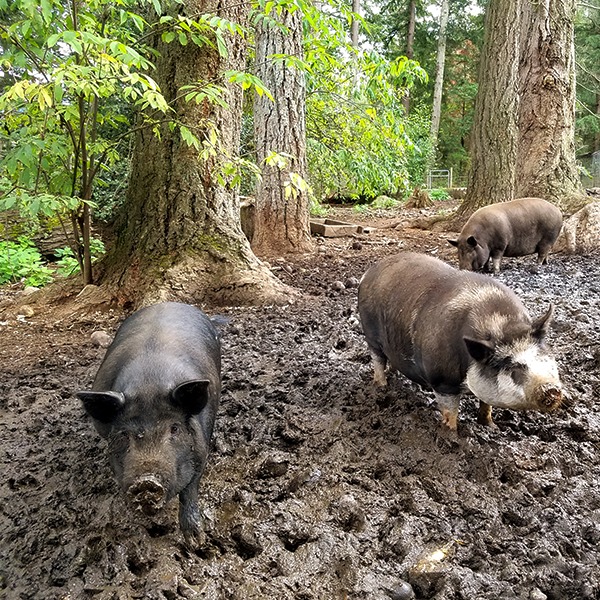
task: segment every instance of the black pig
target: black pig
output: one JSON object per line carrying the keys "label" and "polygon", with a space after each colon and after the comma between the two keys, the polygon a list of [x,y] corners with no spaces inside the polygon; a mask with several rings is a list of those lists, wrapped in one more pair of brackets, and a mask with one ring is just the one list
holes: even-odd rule
{"label": "black pig", "polygon": [[410,379],[434,391],[445,425],[456,430],[461,390],[465,384],[480,401],[479,422],[492,426],[491,406],[523,410],[551,411],[561,405],[562,393],[556,362],[545,349],[543,340],[552,318],[553,307],[543,316],[533,322],[522,303],[508,287],[484,275],[455,269],[435,258],[426,255],[407,252],[381,260],[366,272],[359,286],[358,306],[363,329],[374,364],[374,383],[380,386],[386,386],[385,370],[387,363]]}
{"label": "black pig", "polygon": [[117,480],[130,502],[146,514],[155,514],[174,496],[179,495],[179,524],[187,543],[191,544],[200,537],[200,515],[198,505],[198,484],[205,467],[220,396],[221,353],[219,335],[211,320],[199,309],[190,305],[168,302],[142,308],[124,321],[107,351],[90,391],[77,392],[100,435],[108,440],[109,459]]}
{"label": "black pig", "polygon": [[548,255],[560,233],[562,225],[562,213],[556,206],[540,198],[523,198],[512,201],[498,203],[483,207],[474,212],[462,229],[458,239],[448,241],[458,248],[459,268],[467,270],[480,270],[491,261],[495,273],[499,272],[502,256],[515,257],[538,253],[538,264],[547,264]]}

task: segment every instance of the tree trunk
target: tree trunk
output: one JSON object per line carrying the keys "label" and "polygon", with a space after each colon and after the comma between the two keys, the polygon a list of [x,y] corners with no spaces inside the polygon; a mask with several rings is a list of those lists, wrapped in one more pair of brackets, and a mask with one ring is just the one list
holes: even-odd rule
{"label": "tree trunk", "polygon": [[[600,150],[600,131],[599,129],[596,133],[594,140],[594,152]],[[600,121],[600,93],[597,93],[596,98],[596,114],[598,118],[599,123]]]}
{"label": "tree trunk", "polygon": [[458,215],[468,215],[481,206],[513,199],[515,192],[515,167],[517,151],[517,123],[518,101],[517,94],[520,0],[490,0],[486,13],[484,41],[479,73],[479,85],[475,105],[475,114],[471,137],[471,163],[468,175],[467,193],[458,210]]}
{"label": "tree trunk", "polygon": [[[359,26],[359,21],[354,18],[351,23],[351,43],[353,47],[358,48]],[[360,14],[361,4],[361,0],[352,0],[352,12],[356,14]]]}
{"label": "tree trunk", "polygon": [[[414,54],[414,42],[416,19],[416,0],[409,1],[408,16],[406,50],[406,57],[413,60]],[[403,104],[406,114],[408,114],[410,109],[410,91],[406,90],[403,100]]]}
{"label": "tree trunk", "polygon": [[[255,38],[257,75],[272,93],[274,102],[265,96],[255,96],[254,107],[254,132],[258,164],[262,167],[262,178],[257,187],[254,237],[251,243],[256,254],[268,255],[290,252],[304,252],[312,249],[309,225],[309,200],[308,190],[293,186],[293,178],[299,175],[305,182],[307,171],[306,165],[305,84],[304,73],[296,68],[270,58],[272,54],[284,54],[302,58],[302,15],[300,10],[289,12],[284,10],[279,17],[286,31],[262,21],[257,25]],[[290,156],[287,166],[268,165],[265,161],[271,152],[284,153]]]}
{"label": "tree trunk", "polygon": [[433,147],[436,149],[441,115],[442,95],[443,90],[447,32],[447,27],[449,16],[449,0],[442,0],[439,32],[436,65],[436,71],[434,87],[431,129],[431,138]]}
{"label": "tree trunk", "polygon": [[521,197],[532,196],[542,197],[566,208],[572,196],[583,193],[576,166],[574,129],[575,125],[575,66],[574,33],[575,0],[524,0],[521,33],[521,56],[519,70],[520,95],[519,122],[519,139],[517,161],[517,195]]}
{"label": "tree trunk", "polygon": [[[223,154],[202,161],[196,149],[183,141],[178,133],[163,125],[158,138],[150,129],[142,129],[137,135],[126,201],[117,230],[116,242],[107,257],[104,281],[116,294],[120,303],[134,306],[168,299],[219,304],[249,304],[283,299],[284,287],[252,253],[240,226],[239,201],[234,191],[217,183],[214,173]],[[240,89],[227,85],[226,108],[209,103],[184,102],[180,86],[197,82],[218,81],[224,69],[245,69],[246,42],[239,36],[227,37],[228,55],[225,59],[214,49],[207,46],[199,47],[190,41],[184,47],[177,43],[163,44],[157,34],[155,45],[160,54],[156,61],[155,76],[165,98],[174,106],[178,119],[202,139],[206,138],[211,122],[217,131],[223,151],[233,155],[238,151],[241,121],[242,94]],[[227,8],[227,3],[213,3],[209,0],[185,0],[179,7],[180,13],[193,18],[206,13],[214,13],[242,24],[246,22],[248,6],[244,1]]]}

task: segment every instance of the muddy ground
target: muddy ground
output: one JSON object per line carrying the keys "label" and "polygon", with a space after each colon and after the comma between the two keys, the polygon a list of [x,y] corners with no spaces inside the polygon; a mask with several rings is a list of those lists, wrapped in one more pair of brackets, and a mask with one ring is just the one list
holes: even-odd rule
{"label": "muddy ground", "polygon": [[[556,320],[550,336],[570,401],[554,415],[495,410],[496,430],[476,424],[476,402],[468,397],[462,402],[458,436],[444,433],[431,395],[399,376],[391,377],[388,391],[372,390],[369,357],[357,320],[355,279],[379,258],[402,249],[431,253],[457,264],[446,234],[402,228],[322,241],[314,255],[272,262],[277,275],[306,293],[299,303],[282,307],[211,309],[231,318],[223,333],[223,393],[211,457],[200,490],[207,542],[195,552],[187,552],[176,524],[177,500],[155,521],[129,511],[112,478],[104,441],[96,434],[72,392],[90,386],[105,351],[90,341],[91,332],[102,329],[112,335],[125,315],[112,311],[96,312],[71,320],[55,307],[39,307],[19,316],[10,304],[0,311],[0,460],[3,468],[0,483],[0,597],[26,599],[312,599],[362,599],[567,600],[600,598],[600,419],[598,412],[600,348],[600,258],[556,254],[548,267],[535,271],[533,257],[505,260],[500,279],[517,291],[534,316],[545,311],[549,302],[556,304]],[[335,216],[366,224],[384,225],[405,217],[385,212],[373,220],[341,208]],[[26,301],[16,290],[3,290],[2,296],[22,304]]]}

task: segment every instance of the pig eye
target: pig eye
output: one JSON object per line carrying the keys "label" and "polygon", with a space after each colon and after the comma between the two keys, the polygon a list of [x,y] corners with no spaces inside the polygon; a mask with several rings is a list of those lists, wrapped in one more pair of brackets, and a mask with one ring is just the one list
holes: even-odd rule
{"label": "pig eye", "polygon": [[182,429],[180,424],[179,423],[175,423],[171,425],[171,430],[170,428],[171,435],[175,436],[179,435]]}
{"label": "pig eye", "polygon": [[510,375],[516,385],[524,385],[526,378],[526,366],[516,364],[511,367],[510,371]]}
{"label": "pig eye", "polygon": [[127,449],[129,445],[129,433],[124,430],[119,431],[111,438],[110,443],[113,448],[118,451]]}

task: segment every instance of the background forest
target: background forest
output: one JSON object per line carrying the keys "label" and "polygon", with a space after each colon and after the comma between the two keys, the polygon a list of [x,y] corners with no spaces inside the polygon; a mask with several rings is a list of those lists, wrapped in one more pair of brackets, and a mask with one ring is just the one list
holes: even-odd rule
{"label": "background forest", "polygon": [[[3,254],[13,256],[0,270],[0,281],[17,281],[26,273],[29,284],[41,285],[51,277],[31,245],[32,232],[61,225],[66,245],[57,255],[62,274],[81,269],[86,282],[92,282],[91,264],[104,248],[90,233],[90,222],[110,222],[132,188],[131,169],[136,138],[149,132],[163,141],[172,134],[206,165],[211,164],[211,180],[242,195],[263,195],[268,185],[268,168],[277,170],[286,198],[306,197],[313,213],[322,211],[322,203],[333,199],[390,206],[405,199],[416,186],[426,186],[431,169],[452,170],[454,186],[465,186],[472,152],[472,131],[480,55],[484,38],[485,1],[463,0],[352,3],[333,0],[316,4],[284,0],[253,3],[243,15],[214,14],[209,3],[94,0],[65,11],[62,3],[51,0],[0,1],[0,41],[2,53],[0,79],[0,207],[5,216]],[[576,151],[584,185],[597,185],[600,142],[600,10],[588,2],[580,4],[575,14],[577,82]],[[302,126],[294,136],[302,141],[299,149],[287,151],[260,134],[275,96],[287,87],[287,93],[300,102],[292,115]],[[189,55],[191,46],[215,52],[220,66],[169,92],[159,76],[168,57]],[[242,122],[229,141],[210,111],[233,107],[227,86],[234,86]],[[288,78],[283,85],[264,68],[267,63],[279,64]],[[269,51],[261,40],[274,37],[279,32],[283,41]],[[193,118],[177,105],[182,102],[200,107]],[[228,43],[235,36],[243,40],[244,53]],[[448,179],[428,181],[433,188],[447,185]],[[290,72],[302,74],[293,84]],[[238,65],[226,64],[235,54]]]}

